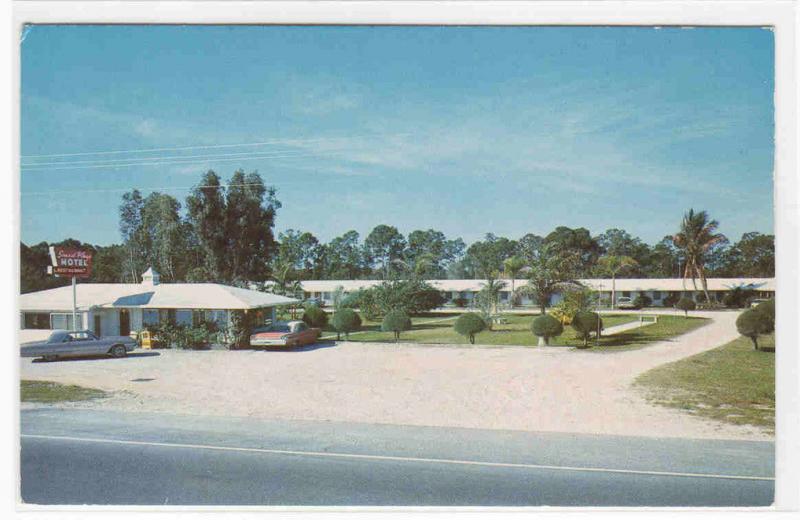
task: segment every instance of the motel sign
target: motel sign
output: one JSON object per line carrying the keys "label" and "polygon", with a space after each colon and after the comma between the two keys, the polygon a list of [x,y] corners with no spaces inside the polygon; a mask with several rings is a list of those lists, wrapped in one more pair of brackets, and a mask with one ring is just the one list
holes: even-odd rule
{"label": "motel sign", "polygon": [[50,253],[52,265],[52,274],[59,276],[72,277],[74,278],[79,277],[83,278],[91,276],[92,256],[91,252],[85,251],[79,249],[60,247],[50,247]]}

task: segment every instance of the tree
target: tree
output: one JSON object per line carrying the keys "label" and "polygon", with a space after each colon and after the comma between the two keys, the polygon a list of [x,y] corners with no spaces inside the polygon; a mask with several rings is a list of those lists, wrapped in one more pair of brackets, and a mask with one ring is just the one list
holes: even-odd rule
{"label": "tree", "polygon": [[305,307],[302,319],[305,323],[311,327],[322,328],[326,326],[328,322],[328,314],[317,305],[309,305]]}
{"label": "tree", "polygon": [[615,308],[616,302],[616,288],[615,284],[617,275],[623,271],[638,265],[638,262],[629,256],[607,255],[602,257],[598,261],[598,265],[601,269],[604,272],[611,275],[612,279],[612,290],[611,303],[612,309]]}
{"label": "tree", "polygon": [[773,331],[774,327],[769,323],[769,319],[767,315],[754,309],[748,309],[740,314],[736,321],[737,331],[743,336],[750,338],[753,343],[755,350],[759,350],[758,341],[758,336],[762,334],[766,334]]}
{"label": "tree", "polygon": [[410,265],[415,266],[415,273],[422,278],[443,278],[449,265],[464,254],[465,245],[462,239],[448,240],[443,232],[432,229],[412,231],[408,236],[408,244],[404,254],[404,259]]}
{"label": "tree", "polygon": [[147,258],[147,263],[161,274],[165,281],[176,281],[183,280],[186,271],[184,262],[187,257],[187,246],[185,230],[180,216],[181,204],[173,197],[167,194],[153,192],[145,198],[141,213],[141,230],[149,247]]}
{"label": "tree", "polygon": [[360,329],[362,322],[360,316],[354,310],[347,308],[342,308],[336,311],[331,321],[332,326],[337,332],[337,340],[341,339],[339,334],[344,333],[349,340],[349,333],[357,331]]}
{"label": "tree", "polygon": [[601,249],[598,243],[591,236],[588,230],[584,228],[578,228],[574,229],[564,226],[560,226],[545,237],[544,241],[545,245],[551,247],[556,254],[560,256],[574,258],[575,264],[574,268],[576,272],[577,277],[584,277],[588,276],[600,255]]}
{"label": "tree", "polygon": [[685,314],[685,317],[688,317],[688,311],[696,309],[696,305],[695,301],[690,298],[683,297],[678,300],[675,307],[681,310],[684,310]]}
{"label": "tree", "polygon": [[364,253],[364,250],[359,243],[360,236],[355,230],[351,230],[334,239],[324,247],[323,259],[324,265],[324,277],[327,279],[350,279],[352,280],[361,278],[368,270]]}
{"label": "tree", "polygon": [[561,322],[555,318],[546,314],[535,317],[531,324],[531,330],[533,334],[540,338],[540,347],[544,343],[545,345],[549,345],[550,338],[558,336],[563,333],[563,326]]}
{"label": "tree", "polygon": [[146,269],[150,254],[150,244],[143,225],[144,201],[139,190],[134,190],[122,196],[123,201],[119,208],[119,229],[126,252],[123,270],[125,280],[131,283],[138,283],[140,274]]}
{"label": "tree", "polygon": [[766,321],[767,327],[767,333],[774,331],[775,327],[775,298],[770,299],[755,306],[757,307],[754,309],[763,315]]}
{"label": "tree", "polygon": [[517,247],[517,243],[504,237],[498,237],[493,234],[487,233],[483,241],[474,242],[467,250],[466,257],[473,277],[482,278],[489,278],[493,272],[500,271],[503,267],[503,262],[515,254]]}
{"label": "tree", "polygon": [[274,266],[290,265],[299,279],[314,279],[319,277],[315,275],[322,272],[322,263],[323,249],[317,238],[309,232],[301,232],[293,229],[289,229],[279,234],[278,241],[277,254],[273,262]]}
{"label": "tree", "polygon": [[385,332],[393,332],[395,341],[398,341],[400,337],[400,333],[411,329],[412,325],[410,318],[403,310],[393,310],[386,314],[382,322],[381,330]]}
{"label": "tree", "polygon": [[466,313],[459,316],[454,325],[454,330],[459,334],[468,337],[470,344],[474,344],[475,340],[475,335],[486,329],[486,323],[477,313]]}
{"label": "tree", "polygon": [[379,266],[382,278],[386,279],[390,278],[390,271],[393,260],[401,259],[406,243],[404,237],[395,227],[382,224],[375,227],[366,238],[364,243],[364,247],[367,258],[374,262]]}
{"label": "tree", "polygon": [[775,248],[773,235],[766,235],[756,232],[750,232],[742,235],[741,239],[731,247],[724,251],[721,260],[721,266],[715,271],[715,275],[725,277],[760,277],[769,278],[775,276]]}
{"label": "tree", "polygon": [[598,338],[603,327],[601,318],[597,313],[585,311],[581,311],[574,316],[571,324],[572,328],[576,331],[583,340],[583,348],[587,348],[589,338],[592,333],[596,334]]}
{"label": "tree", "polygon": [[232,283],[240,283],[267,280],[269,265],[276,252],[273,230],[276,212],[281,206],[275,195],[275,188],[266,186],[257,172],[246,174],[239,169],[232,176],[227,186],[221,186],[219,177],[212,170],[205,174],[201,182],[187,198],[189,220],[196,235],[198,244],[206,263],[205,269],[210,279]]}
{"label": "tree", "polygon": [[498,279],[499,274],[496,271],[491,273],[476,296],[476,304],[481,308],[483,317],[490,331],[492,328],[492,320],[498,311],[498,305],[501,291],[505,287],[506,282]]}
{"label": "tree", "polygon": [[515,305],[515,299],[516,295],[515,284],[516,278],[526,265],[525,259],[516,255],[509,258],[504,261],[504,273],[511,281],[511,302],[510,302],[512,309]]}
{"label": "tree", "polygon": [[716,233],[718,222],[710,219],[705,211],[696,212],[692,208],[684,215],[681,225],[680,230],[673,238],[675,245],[683,251],[685,262],[683,276],[684,280],[690,277],[696,289],[696,279],[700,278],[702,289],[706,297],[706,301],[711,301],[708,291],[705,269],[708,254],[713,247],[726,239],[724,235]]}
{"label": "tree", "polygon": [[575,273],[580,261],[574,253],[557,251],[555,244],[544,243],[526,259],[528,265],[527,274],[528,280],[527,285],[519,290],[535,298],[540,308],[540,313],[544,314],[553,294],[559,290],[568,287],[576,287],[580,285],[575,281]]}
{"label": "tree", "polygon": [[671,278],[676,276],[680,277],[680,265],[682,261],[680,250],[675,247],[672,235],[666,236],[652,248],[643,272],[647,277],[664,278]]}

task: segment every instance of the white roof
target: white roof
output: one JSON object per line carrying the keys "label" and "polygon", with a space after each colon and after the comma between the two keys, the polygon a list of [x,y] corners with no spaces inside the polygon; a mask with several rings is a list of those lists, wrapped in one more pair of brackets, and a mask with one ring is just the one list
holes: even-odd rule
{"label": "white roof", "polygon": [[[684,280],[680,278],[656,279],[616,279],[616,291],[672,291],[695,290],[691,280]],[[333,292],[339,287],[348,292],[381,284],[381,280],[309,280],[301,282],[304,292]],[[729,290],[738,286],[749,286],[757,290],[766,291],[775,291],[775,280],[771,278],[708,278],[707,282],[709,291],[718,291]],[[486,280],[462,279],[455,280],[426,280],[429,284],[443,291],[479,291],[484,285]],[[596,290],[611,291],[612,279],[581,279],[581,283]],[[518,279],[513,283],[516,288],[522,287],[527,283],[527,279]],[[511,285],[510,280],[503,280],[507,282],[506,289],[510,291]],[[701,289],[701,282],[697,279],[697,290]]]}
{"label": "white roof", "polygon": [[[212,283],[164,283],[155,285],[145,284],[104,284],[86,283],[77,285],[77,306],[81,311],[94,307],[115,308],[201,309],[234,310],[252,309],[295,303],[299,300],[269,293]],[[24,294],[19,297],[20,311],[72,311],[72,286],[65,286],[58,288]]]}

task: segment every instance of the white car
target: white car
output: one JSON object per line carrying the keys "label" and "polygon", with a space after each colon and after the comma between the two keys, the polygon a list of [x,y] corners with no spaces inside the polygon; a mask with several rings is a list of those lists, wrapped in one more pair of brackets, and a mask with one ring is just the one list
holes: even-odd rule
{"label": "white car", "polygon": [[617,298],[616,308],[621,309],[635,309],[635,305],[633,301],[630,297],[623,297],[625,296]]}

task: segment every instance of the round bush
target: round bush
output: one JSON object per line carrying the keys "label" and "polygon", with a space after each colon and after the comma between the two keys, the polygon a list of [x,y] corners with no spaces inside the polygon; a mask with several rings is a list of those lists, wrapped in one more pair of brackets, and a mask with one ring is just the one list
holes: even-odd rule
{"label": "round bush", "polygon": [[385,332],[393,332],[394,334],[395,340],[398,340],[402,331],[410,330],[412,326],[410,318],[405,312],[398,310],[388,311],[382,322],[381,330]]}
{"label": "round bush", "polygon": [[754,309],[749,309],[740,314],[736,321],[737,331],[743,336],[750,338],[753,343],[755,349],[758,350],[759,348],[757,340],[758,335],[768,333],[774,329],[769,322],[769,318],[765,314]]}
{"label": "round bush", "polygon": [[758,304],[755,310],[762,314],[766,319],[770,329],[768,332],[774,331],[775,317],[775,302],[774,298]]}
{"label": "round bush", "polygon": [[334,315],[331,321],[332,326],[337,332],[337,339],[342,332],[349,337],[349,333],[357,331],[361,328],[362,321],[358,313],[348,308],[344,308],[337,311]]}
{"label": "round bush", "polygon": [[549,344],[550,338],[558,336],[563,333],[563,325],[559,320],[552,316],[545,314],[534,319],[531,324],[531,331],[538,337],[544,338],[545,344]]}
{"label": "round bush", "polygon": [[640,294],[634,299],[633,304],[636,309],[641,309],[645,307],[648,307],[652,305],[652,299],[645,294]]}
{"label": "round bush", "polygon": [[696,305],[695,301],[690,298],[686,297],[681,297],[676,304],[676,308],[680,309],[685,311],[685,316],[688,316],[688,311],[696,309]]}
{"label": "round bush", "polygon": [[454,328],[457,333],[468,337],[471,344],[474,344],[474,335],[486,329],[486,324],[482,317],[475,313],[465,313],[458,318],[454,324]]}
{"label": "round bush", "polygon": [[572,327],[584,341],[583,346],[585,348],[589,346],[588,343],[589,338],[592,333],[596,333],[603,328],[601,317],[597,313],[585,311],[577,312],[572,320],[571,325]]}
{"label": "round bush", "polygon": [[305,308],[302,320],[311,327],[323,328],[328,322],[328,314],[318,306],[314,305],[310,305]]}

